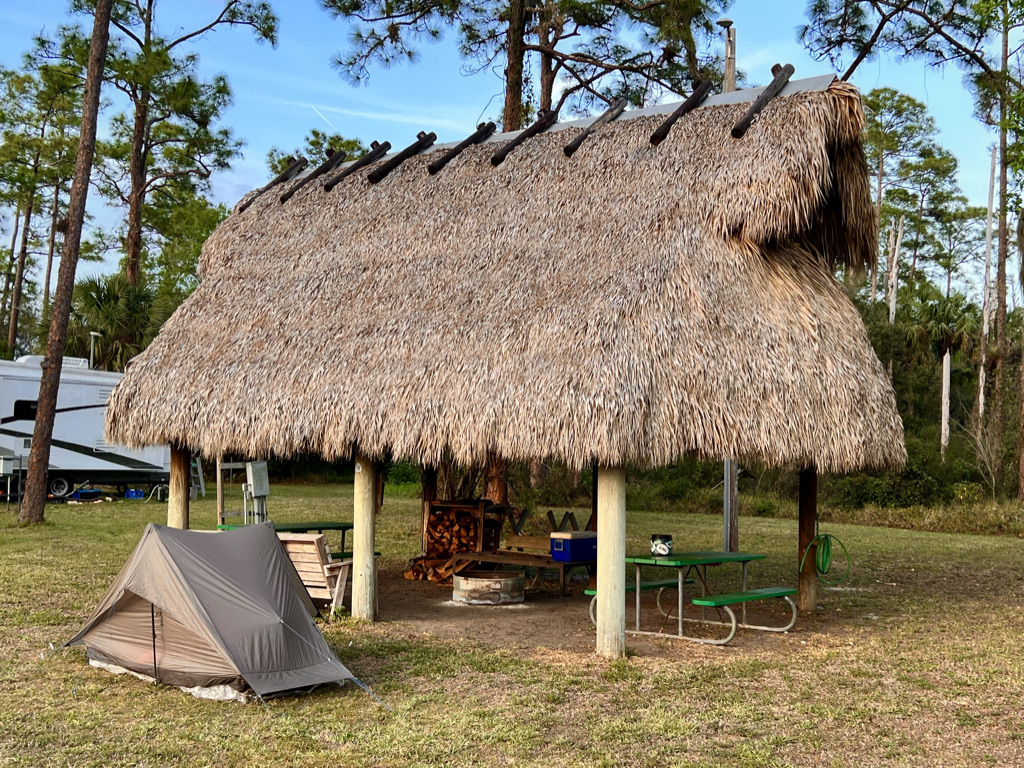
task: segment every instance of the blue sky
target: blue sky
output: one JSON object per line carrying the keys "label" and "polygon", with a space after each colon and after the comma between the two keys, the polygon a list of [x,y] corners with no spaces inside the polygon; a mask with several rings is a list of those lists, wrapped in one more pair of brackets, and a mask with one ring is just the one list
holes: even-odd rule
{"label": "blue sky", "polygon": [[[482,116],[495,117],[502,103],[500,76],[489,71],[466,77],[452,35],[437,44],[423,44],[419,62],[388,70],[374,69],[366,85],[351,87],[329,65],[334,54],[345,49],[349,34],[345,24],[331,19],[315,0],[277,0],[273,5],[281,20],[278,46],[258,45],[245,29],[219,29],[195,45],[203,74],[226,73],[234,92],[234,102],[223,119],[245,143],[244,156],[213,180],[213,197],[230,205],[248,190],[261,185],[268,179],[264,156],[272,145],[289,150],[298,146],[311,128],[331,130],[365,141],[388,139],[397,148],[412,142],[419,130],[433,130],[441,141],[458,140],[469,134]],[[898,88],[927,104],[941,131],[940,141],[960,159],[960,184],[973,203],[982,205],[987,197],[989,151],[995,136],[973,119],[971,100],[956,69],[935,70],[916,62],[899,63],[882,59],[862,65],[852,81],[864,91],[883,86]],[[767,83],[774,62],[793,63],[798,79],[828,72],[828,64],[813,61],[796,40],[796,29],[803,19],[807,0],[736,0],[728,14],[737,27],[738,64],[752,82]],[[45,30],[51,33],[68,20],[66,0],[34,0],[30,3],[1,0],[0,5],[0,65],[15,67],[21,54],[30,47],[32,34]],[[191,29],[214,16],[223,4],[217,0],[165,0],[157,7],[161,30],[169,35],[176,29]],[[103,220],[111,220],[95,200],[89,207]],[[84,265],[83,272],[97,269]]]}

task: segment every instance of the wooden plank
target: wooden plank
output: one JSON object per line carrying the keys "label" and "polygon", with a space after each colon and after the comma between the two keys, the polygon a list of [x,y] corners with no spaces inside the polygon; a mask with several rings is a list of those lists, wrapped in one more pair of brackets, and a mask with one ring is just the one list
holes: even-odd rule
{"label": "wooden plank", "polygon": [[520,535],[506,535],[505,548],[507,549],[526,548],[542,550],[550,554],[550,538],[546,536]]}

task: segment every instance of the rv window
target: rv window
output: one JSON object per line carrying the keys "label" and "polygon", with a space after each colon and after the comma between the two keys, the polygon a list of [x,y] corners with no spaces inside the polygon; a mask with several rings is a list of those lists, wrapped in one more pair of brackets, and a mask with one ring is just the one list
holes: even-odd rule
{"label": "rv window", "polygon": [[35,421],[37,410],[37,401],[21,400],[14,400],[13,416],[17,420]]}

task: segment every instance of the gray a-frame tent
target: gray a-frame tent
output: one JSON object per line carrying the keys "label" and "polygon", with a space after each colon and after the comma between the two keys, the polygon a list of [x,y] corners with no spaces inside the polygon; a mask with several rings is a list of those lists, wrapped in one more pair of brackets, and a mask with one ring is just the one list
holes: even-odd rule
{"label": "gray a-frame tent", "polygon": [[351,673],[339,662],[313,621],[316,610],[269,523],[221,533],[187,531],[149,524],[133,553],[81,631],[67,645],[84,645],[91,659],[154,678],[168,684],[186,687],[226,685],[263,695],[351,679]]}

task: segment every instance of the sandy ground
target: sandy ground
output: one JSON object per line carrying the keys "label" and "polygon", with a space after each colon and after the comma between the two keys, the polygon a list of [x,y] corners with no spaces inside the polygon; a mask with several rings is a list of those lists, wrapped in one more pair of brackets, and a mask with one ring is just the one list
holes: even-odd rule
{"label": "sandy ground", "polygon": [[[496,647],[518,646],[577,652],[594,652],[595,634],[587,612],[591,597],[582,594],[587,585],[583,580],[572,580],[565,598],[559,595],[557,580],[543,580],[532,589],[528,586],[524,603],[500,606],[475,606],[453,602],[451,585],[405,580],[400,570],[382,569],[379,573],[379,621],[400,625],[412,633],[444,639],[465,639]],[[679,639],[627,635],[629,651],[638,655],[671,656],[705,646]],[[799,641],[798,635],[808,632],[816,620],[800,620],[790,633],[779,634],[739,629],[729,648]],[[785,624],[789,614],[780,601],[770,601],[776,605],[751,607],[750,618],[776,625]],[[644,630],[658,630],[663,621],[655,606],[654,592],[643,594],[642,616]],[[726,630],[721,627],[703,627],[687,624],[686,633],[723,636]],[[634,627],[633,594],[627,600],[627,630]],[[676,623],[674,617],[665,629],[672,632]],[[666,600],[675,600],[673,591]]]}

